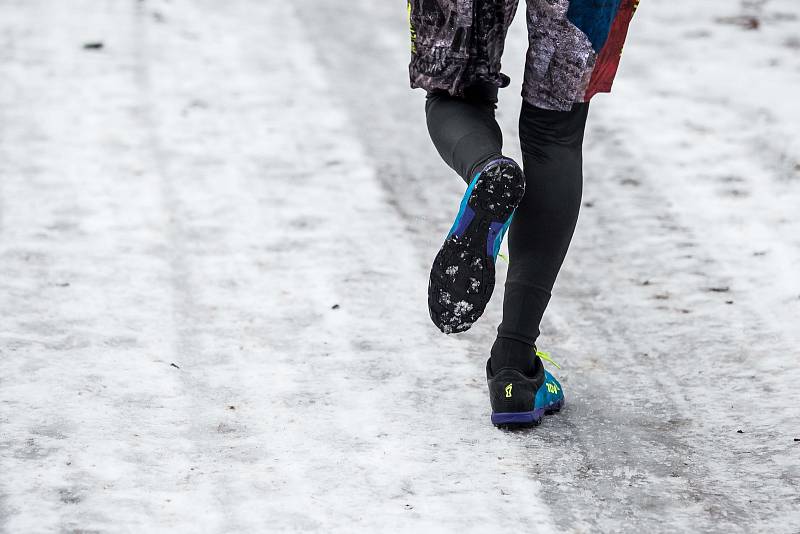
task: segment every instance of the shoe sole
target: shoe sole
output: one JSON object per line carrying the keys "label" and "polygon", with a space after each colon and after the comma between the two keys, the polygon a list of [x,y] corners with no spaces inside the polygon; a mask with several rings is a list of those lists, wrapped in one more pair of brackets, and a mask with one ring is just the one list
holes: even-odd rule
{"label": "shoe sole", "polygon": [[563,399],[547,407],[527,412],[523,412],[491,413],[491,420],[492,424],[500,428],[514,428],[538,426],[546,415],[551,415],[560,411],[563,407],[565,403]]}
{"label": "shoe sole", "polygon": [[491,163],[473,179],[462,200],[459,212],[445,242],[435,258],[431,269],[428,294],[428,302],[431,319],[440,330],[447,334],[466,331],[482,314],[492,294],[495,283],[495,260],[504,235],[512,220],[514,211],[523,197],[525,188],[524,174],[516,163],[508,159],[501,159]]}

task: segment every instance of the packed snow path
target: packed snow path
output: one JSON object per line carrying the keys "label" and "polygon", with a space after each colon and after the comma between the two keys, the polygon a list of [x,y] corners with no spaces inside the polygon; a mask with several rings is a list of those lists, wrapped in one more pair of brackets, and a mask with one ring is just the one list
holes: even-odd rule
{"label": "packed snow path", "polygon": [[[753,2],[643,2],[634,22],[614,95],[597,97],[590,114],[585,157],[586,184],[579,228],[544,325],[541,343],[561,364],[568,407],[534,430],[510,433],[491,428],[483,372],[499,315],[502,281],[484,318],[467,334],[445,338],[428,320],[426,306],[427,269],[456,211],[463,185],[440,161],[425,134],[421,93],[406,89],[408,41],[403,2],[85,1],[0,0],[0,532],[474,531],[479,532],[798,532],[800,525],[800,228],[800,105],[800,7],[790,0]],[[516,156],[517,85],[503,91],[500,112],[510,156]],[[506,68],[518,84],[526,37],[519,17],[507,44]]]}

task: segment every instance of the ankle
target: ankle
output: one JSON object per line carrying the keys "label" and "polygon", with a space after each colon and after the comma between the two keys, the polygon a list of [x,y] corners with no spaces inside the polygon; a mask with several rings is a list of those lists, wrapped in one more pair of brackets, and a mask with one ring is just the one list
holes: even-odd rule
{"label": "ankle", "polygon": [[538,372],[542,364],[539,358],[535,356],[535,350],[534,346],[511,338],[497,337],[491,349],[490,365],[493,373],[503,368],[509,368],[516,369],[528,376],[535,376]]}

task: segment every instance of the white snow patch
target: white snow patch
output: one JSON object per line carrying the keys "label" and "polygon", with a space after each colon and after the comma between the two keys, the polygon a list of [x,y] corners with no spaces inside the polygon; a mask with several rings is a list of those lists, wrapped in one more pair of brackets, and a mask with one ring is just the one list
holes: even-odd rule
{"label": "white snow patch", "polygon": [[460,301],[456,303],[454,309],[454,313],[457,317],[469,312],[474,308],[473,304],[469,303],[465,301]]}

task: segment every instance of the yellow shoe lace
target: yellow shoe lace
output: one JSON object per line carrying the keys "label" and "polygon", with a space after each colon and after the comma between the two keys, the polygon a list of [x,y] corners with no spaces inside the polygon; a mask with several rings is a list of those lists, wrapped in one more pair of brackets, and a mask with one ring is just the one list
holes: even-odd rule
{"label": "yellow shoe lace", "polygon": [[557,363],[551,358],[550,354],[544,351],[536,350],[536,356],[550,363],[556,367],[557,369],[561,369],[561,366]]}

